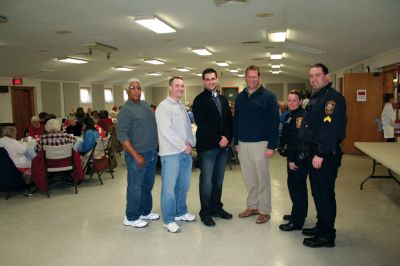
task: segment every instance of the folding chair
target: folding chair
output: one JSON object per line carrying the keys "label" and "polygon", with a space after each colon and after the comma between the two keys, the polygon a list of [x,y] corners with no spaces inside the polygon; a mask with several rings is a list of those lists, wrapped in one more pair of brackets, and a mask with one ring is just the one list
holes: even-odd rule
{"label": "folding chair", "polygon": [[[46,179],[46,188],[47,196],[50,197],[50,190],[56,186],[61,184],[72,185],[75,187],[75,194],[79,193],[78,192],[77,187],[77,182],[72,175],[74,168],[73,144],[65,144],[67,145],[53,146],[44,145],[43,149],[45,157]],[[72,180],[66,180],[65,177],[68,177]],[[61,178],[58,181],[57,178]]]}
{"label": "folding chair", "polygon": [[[110,161],[111,159],[111,136],[110,136],[106,138],[98,138],[96,142],[96,144],[92,151],[91,151],[88,159],[86,164],[85,165],[84,170],[85,174],[90,165],[91,167],[92,165],[92,170],[90,174],[90,178],[91,180],[94,174],[95,173],[96,173],[98,177],[101,184],[103,186],[103,182],[101,176],[104,172],[109,172],[114,180],[113,171],[110,167],[111,163]],[[97,163],[105,159],[107,160],[107,164],[100,168],[96,167]]]}

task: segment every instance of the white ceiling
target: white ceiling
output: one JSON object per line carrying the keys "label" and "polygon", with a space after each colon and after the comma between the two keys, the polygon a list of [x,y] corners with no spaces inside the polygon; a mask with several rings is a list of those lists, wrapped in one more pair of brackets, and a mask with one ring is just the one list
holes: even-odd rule
{"label": "white ceiling", "polygon": [[[283,69],[284,74],[305,78],[307,74],[308,66],[317,62],[324,62],[333,71],[343,68],[400,46],[400,21],[399,16],[400,0],[249,0],[249,4],[240,6],[216,7],[213,0],[144,0],[140,1],[132,0],[0,0],[0,15],[8,17],[8,23],[0,24],[0,77],[9,77],[20,76],[40,79],[77,81],[99,83],[125,83],[128,78],[135,77],[139,78],[147,85],[157,83],[171,75],[183,74],[173,69],[184,65],[192,70],[189,75],[211,66],[227,75],[231,75],[226,69],[214,65],[215,61],[230,60],[232,68],[244,69],[251,64],[260,65],[264,71],[268,71],[271,62],[266,55],[271,52],[284,52]],[[176,33],[164,34],[156,34],[134,23],[132,16],[155,14],[167,21],[176,28]],[[288,29],[288,43],[325,52],[322,55],[291,48],[286,44],[269,43],[267,39],[267,30]],[[112,53],[108,60],[104,52],[94,50],[92,55],[84,54],[89,51],[83,44],[97,41],[118,48],[118,52]],[[88,59],[89,63],[82,65],[69,64],[58,62],[54,58],[65,56],[79,57]],[[191,52],[189,47],[204,47],[213,51],[213,56],[201,57]],[[154,57],[167,61],[165,65],[155,66],[144,63],[143,58]],[[134,66],[134,72],[117,72],[110,68],[121,65]],[[152,77],[144,74],[153,71],[163,72],[163,77]],[[259,18],[256,13],[273,13],[273,17]],[[61,35],[55,32],[62,30],[71,31],[71,34]],[[255,44],[242,44],[253,41],[260,41]]]}

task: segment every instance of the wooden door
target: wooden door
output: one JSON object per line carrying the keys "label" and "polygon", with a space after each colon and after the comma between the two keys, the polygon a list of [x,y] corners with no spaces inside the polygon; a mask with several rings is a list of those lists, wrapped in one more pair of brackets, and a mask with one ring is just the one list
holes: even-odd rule
{"label": "wooden door", "polygon": [[239,92],[239,87],[223,87],[221,88],[222,92],[222,96],[223,95],[231,102],[235,102],[236,97]]}
{"label": "wooden door", "polygon": [[24,133],[27,129],[31,121],[31,117],[35,114],[34,97],[33,87],[11,87],[12,108],[13,112],[13,120],[17,129],[17,139],[24,137]]}
{"label": "wooden door", "polygon": [[[354,142],[378,142],[383,141],[382,133],[378,131],[375,119],[380,118],[383,107],[383,75],[374,75],[371,73],[354,73],[352,74],[345,74],[344,77],[343,91],[346,99],[347,109],[347,119],[346,136],[343,149],[344,153],[349,154],[363,154],[354,146]],[[357,101],[357,91],[361,92],[360,90],[366,90],[366,101]]]}

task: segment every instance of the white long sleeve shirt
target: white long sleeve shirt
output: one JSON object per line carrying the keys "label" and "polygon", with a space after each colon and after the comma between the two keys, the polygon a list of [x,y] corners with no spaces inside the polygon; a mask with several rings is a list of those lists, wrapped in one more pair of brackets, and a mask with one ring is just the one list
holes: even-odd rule
{"label": "white long sleeve shirt", "polygon": [[190,144],[193,148],[195,144],[190,120],[185,107],[182,103],[177,101],[170,97],[166,97],[157,107],[156,111],[157,131],[158,129],[159,148],[159,154],[160,156],[177,154],[182,152],[186,149],[186,144]]}
{"label": "white long sleeve shirt", "polygon": [[10,138],[6,136],[0,138],[0,147],[4,147],[7,151],[10,157],[14,163],[17,168],[30,168],[31,166],[31,162],[27,157],[25,154],[27,151],[27,146],[12,138]]}
{"label": "white long sleeve shirt", "polygon": [[394,136],[394,128],[395,116],[395,112],[391,103],[386,103],[384,106],[381,116],[382,123],[384,134],[384,138],[393,138]]}

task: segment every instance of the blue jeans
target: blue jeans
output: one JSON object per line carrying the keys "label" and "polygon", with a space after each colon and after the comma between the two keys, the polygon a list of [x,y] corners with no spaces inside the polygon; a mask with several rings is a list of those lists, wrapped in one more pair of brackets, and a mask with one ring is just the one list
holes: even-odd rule
{"label": "blue jeans", "polygon": [[152,197],[151,192],[154,184],[155,178],[155,171],[157,159],[157,151],[155,150],[145,152],[140,154],[145,158],[145,164],[143,167],[139,168],[136,161],[132,155],[125,151],[125,159],[127,167],[127,189],[126,198],[127,202],[126,209],[126,216],[128,220],[133,221],[138,219],[142,215],[147,215],[151,212],[152,208]]}
{"label": "blue jeans", "polygon": [[186,202],[187,193],[189,189],[192,169],[192,159],[191,154],[187,154],[183,152],[178,154],[161,156],[161,160],[162,168],[161,172],[162,178],[161,201],[161,208],[163,219],[163,223],[167,224],[175,221],[175,217],[188,213]]}
{"label": "blue jeans", "polygon": [[208,216],[221,210],[223,205],[221,201],[222,189],[227,158],[227,148],[222,148],[217,147],[200,153],[199,152],[200,168],[201,171],[199,180],[200,182],[199,187],[201,207],[200,213],[199,213],[201,217]]}

